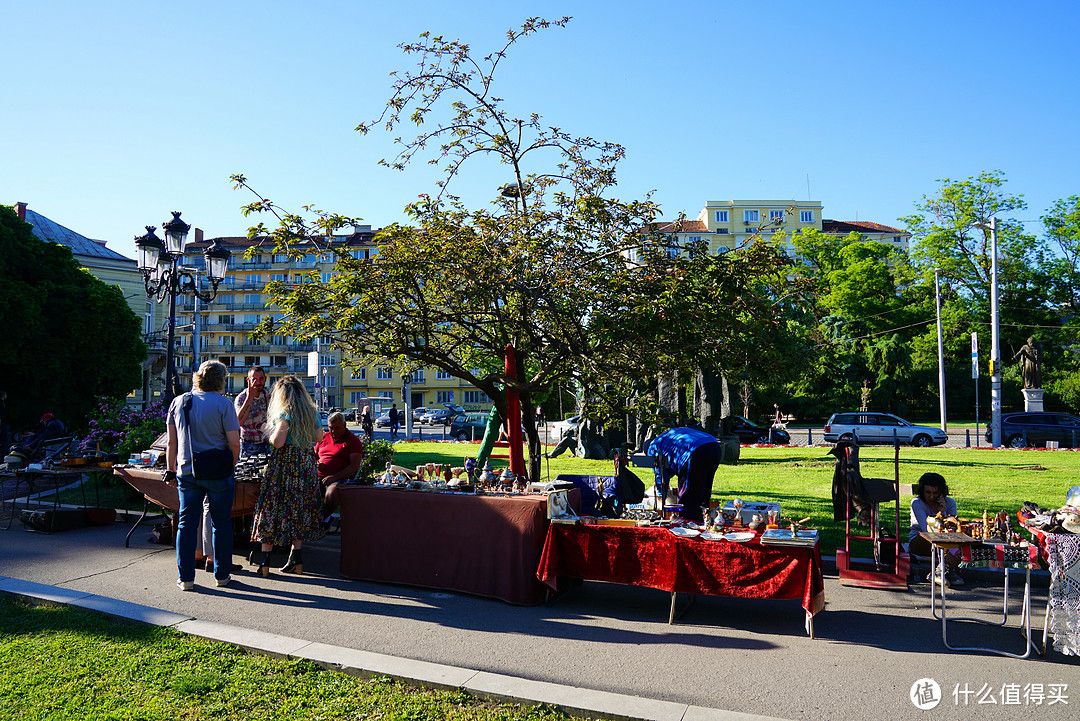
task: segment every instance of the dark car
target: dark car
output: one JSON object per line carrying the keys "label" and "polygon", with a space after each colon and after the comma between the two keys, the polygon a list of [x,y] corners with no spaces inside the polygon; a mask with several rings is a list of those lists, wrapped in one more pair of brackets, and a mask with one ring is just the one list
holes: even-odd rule
{"label": "dark car", "polygon": [[449,424],[449,436],[459,441],[469,441],[482,439],[487,428],[489,420],[489,413],[468,413],[464,414],[456,414]]}
{"label": "dark car", "polygon": [[[1001,437],[1004,445],[1012,448],[1033,447],[1045,447],[1048,441],[1056,441],[1060,447],[1077,447],[1080,440],[1080,418],[1069,414],[1050,412],[1018,412],[1003,414],[1001,418]],[[988,427],[985,434],[986,442],[992,442],[992,428]]]}
{"label": "dark car", "polygon": [[740,416],[735,416],[733,420],[731,429],[734,434],[738,436],[741,444],[770,443],[778,445],[787,445],[790,441],[790,434],[782,428],[771,428],[759,426]]}
{"label": "dark car", "polygon": [[467,412],[462,406],[452,403],[443,403],[444,408],[436,410],[430,411],[423,416],[423,422],[432,425],[444,425],[449,426],[456,416],[463,415]]}

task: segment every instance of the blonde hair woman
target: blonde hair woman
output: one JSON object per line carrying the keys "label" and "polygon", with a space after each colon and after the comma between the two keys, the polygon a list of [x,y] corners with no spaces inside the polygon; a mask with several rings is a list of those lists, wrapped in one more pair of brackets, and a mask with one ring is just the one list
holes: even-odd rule
{"label": "blonde hair woman", "polygon": [[291,544],[289,556],[281,571],[287,573],[303,573],[301,549],[304,541],[320,540],[324,534],[320,516],[321,490],[318,478],[313,444],[322,434],[316,406],[301,381],[295,375],[287,375],[276,381],[271,390],[265,430],[272,449],[256,505],[251,540],[262,545],[256,555],[260,576],[269,576],[269,557],[274,545]]}

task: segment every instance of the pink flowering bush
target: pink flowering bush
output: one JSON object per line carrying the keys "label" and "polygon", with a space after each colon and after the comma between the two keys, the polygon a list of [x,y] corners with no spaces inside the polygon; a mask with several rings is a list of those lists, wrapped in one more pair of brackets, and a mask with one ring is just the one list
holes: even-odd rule
{"label": "pink flowering bush", "polygon": [[125,459],[133,452],[145,450],[166,430],[166,409],[161,402],[152,403],[144,410],[138,406],[130,405],[123,401],[101,398],[99,404],[91,414],[88,426],[89,432],[80,445],[80,451],[87,452],[96,451],[99,447],[102,452],[119,454]]}

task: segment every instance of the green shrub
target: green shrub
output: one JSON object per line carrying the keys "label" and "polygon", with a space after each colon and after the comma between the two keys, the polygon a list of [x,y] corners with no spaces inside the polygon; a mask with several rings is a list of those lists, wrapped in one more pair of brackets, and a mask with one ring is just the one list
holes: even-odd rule
{"label": "green shrub", "polygon": [[364,455],[357,475],[358,479],[370,479],[383,472],[387,462],[393,463],[395,452],[394,446],[386,441],[372,440],[365,442]]}

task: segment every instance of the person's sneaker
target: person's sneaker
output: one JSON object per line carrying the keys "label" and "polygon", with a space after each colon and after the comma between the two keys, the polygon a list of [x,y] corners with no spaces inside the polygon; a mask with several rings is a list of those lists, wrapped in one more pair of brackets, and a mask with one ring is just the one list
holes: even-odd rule
{"label": "person's sneaker", "polygon": [[190,591],[194,590],[194,581],[185,581],[178,579],[176,583],[178,589],[182,591]]}
{"label": "person's sneaker", "polygon": [[225,587],[229,585],[231,581],[231,576],[227,576],[226,578],[222,579],[215,579],[215,583],[217,587]]}

